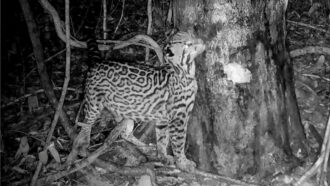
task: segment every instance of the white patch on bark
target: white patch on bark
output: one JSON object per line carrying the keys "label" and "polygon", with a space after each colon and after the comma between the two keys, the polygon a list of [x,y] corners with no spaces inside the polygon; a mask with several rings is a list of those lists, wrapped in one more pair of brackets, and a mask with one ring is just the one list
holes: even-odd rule
{"label": "white patch on bark", "polygon": [[230,63],[225,65],[224,66],[224,71],[227,75],[227,79],[233,81],[234,84],[239,83],[248,83],[251,81],[251,77],[252,75],[250,71],[248,69],[237,63]]}

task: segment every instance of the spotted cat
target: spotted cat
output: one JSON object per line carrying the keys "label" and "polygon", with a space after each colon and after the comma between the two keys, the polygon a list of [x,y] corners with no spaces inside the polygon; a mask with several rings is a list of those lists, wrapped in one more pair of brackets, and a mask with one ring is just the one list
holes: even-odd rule
{"label": "spotted cat", "polygon": [[[164,49],[166,64],[158,67],[127,62],[120,61],[106,61],[102,59],[96,43],[94,39],[88,40],[89,59],[93,64],[87,78],[85,89],[85,105],[84,110],[85,116],[81,130],[78,136],[74,141],[73,148],[69,156],[68,161],[72,160],[78,154],[85,155],[90,142],[90,138],[91,128],[103,109],[107,109],[114,116],[116,121],[125,126],[126,130],[120,136],[136,145],[141,146],[145,145],[133,136],[132,132],[134,125],[134,121],[151,122],[156,123],[156,136],[158,157],[162,160],[168,163],[175,163],[180,169],[188,171],[194,169],[195,163],[187,159],[184,152],[188,120],[194,105],[195,96],[197,92],[197,84],[195,76],[195,57],[200,54],[205,50],[205,46],[202,40],[195,38],[193,34],[182,32],[175,34]],[[175,158],[167,154],[167,148],[169,141]]]}

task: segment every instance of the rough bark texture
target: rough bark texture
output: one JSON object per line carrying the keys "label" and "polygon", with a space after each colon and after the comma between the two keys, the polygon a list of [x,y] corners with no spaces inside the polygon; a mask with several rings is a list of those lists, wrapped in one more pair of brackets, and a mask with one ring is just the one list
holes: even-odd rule
{"label": "rough bark texture", "polygon": [[[303,157],[305,152],[305,137],[298,110],[292,79],[292,71],[291,64],[285,44],[285,27],[284,17],[286,4],[279,0],[258,1],[222,0],[218,1],[174,0],[175,24],[182,30],[192,30],[207,43],[208,48],[204,56],[196,60],[199,89],[193,113],[189,123],[188,146],[188,154],[192,154],[191,159],[197,162],[200,169],[211,171],[226,175],[239,177],[248,174],[258,174],[262,177],[272,174],[279,163],[283,163],[286,157]],[[247,74],[247,82],[243,83],[236,82],[228,70],[229,67],[241,69],[236,73],[251,74],[251,79]]]}

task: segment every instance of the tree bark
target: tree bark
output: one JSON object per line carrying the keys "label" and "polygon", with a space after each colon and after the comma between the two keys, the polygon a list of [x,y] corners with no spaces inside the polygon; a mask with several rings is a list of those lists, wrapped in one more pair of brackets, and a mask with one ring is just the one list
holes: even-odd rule
{"label": "tree bark", "polygon": [[[38,29],[37,25],[33,17],[33,15],[28,1],[24,0],[19,0],[24,16],[27,25],[30,38],[32,43],[34,55],[35,57],[40,78],[41,85],[45,91],[45,93],[51,104],[54,109],[56,109],[58,104],[58,101],[56,97],[52,86],[48,75],[44,61],[44,57],[43,48],[40,39],[40,33]],[[60,112],[60,119],[61,123],[68,135],[72,138],[76,137],[76,133],[74,129],[70,124],[70,120],[68,118],[66,114],[62,109]]]}
{"label": "tree bark", "polygon": [[198,84],[199,88],[193,113],[190,119],[188,133],[188,154],[193,154],[192,158],[198,165],[200,169],[211,171],[226,175],[239,177],[248,174],[257,174],[263,177],[273,174],[277,165],[285,162],[286,157],[296,157],[301,158],[306,155],[305,135],[301,122],[294,90],[292,65],[287,50],[285,39],[286,35],[285,20],[285,13],[286,5],[284,1],[275,0],[235,1],[222,0],[218,1],[177,0],[173,2],[175,8],[174,23],[182,30],[192,30],[207,43],[208,48],[204,56],[196,60]]}

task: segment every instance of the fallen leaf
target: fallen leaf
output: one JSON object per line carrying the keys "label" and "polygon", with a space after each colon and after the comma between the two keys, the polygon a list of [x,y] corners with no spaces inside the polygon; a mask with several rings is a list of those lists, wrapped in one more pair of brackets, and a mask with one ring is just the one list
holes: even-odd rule
{"label": "fallen leaf", "polygon": [[26,156],[28,154],[29,150],[30,146],[29,148],[28,140],[26,136],[24,136],[20,139],[20,143],[19,148],[16,153],[15,155],[15,159],[18,159],[21,155]]}
{"label": "fallen leaf", "polygon": [[60,163],[61,162],[59,154],[55,147],[54,142],[52,142],[48,147],[48,149],[51,154],[57,163]]}
{"label": "fallen leaf", "polygon": [[28,171],[16,166],[15,166],[11,169],[21,174],[25,174],[29,172]]}
{"label": "fallen leaf", "polygon": [[32,96],[28,97],[28,102],[29,110],[31,113],[37,110],[39,106],[39,104],[38,97],[36,96]]}
{"label": "fallen leaf", "polygon": [[42,150],[44,151],[39,152],[39,160],[44,164],[46,164],[48,161],[48,155],[47,150]]}
{"label": "fallen leaf", "polygon": [[151,179],[149,175],[142,175],[138,181],[136,181],[138,182],[134,184],[137,186],[152,186],[152,184]]}

